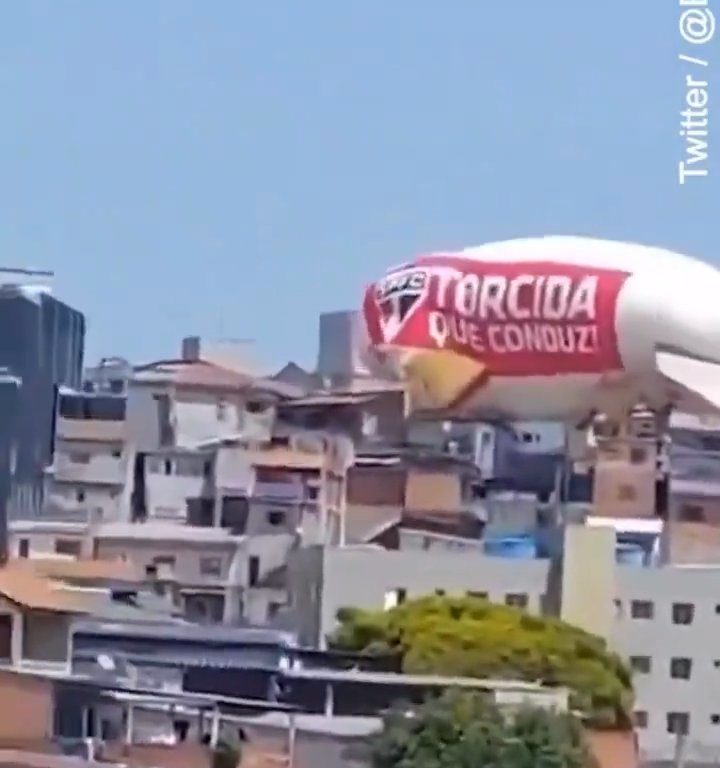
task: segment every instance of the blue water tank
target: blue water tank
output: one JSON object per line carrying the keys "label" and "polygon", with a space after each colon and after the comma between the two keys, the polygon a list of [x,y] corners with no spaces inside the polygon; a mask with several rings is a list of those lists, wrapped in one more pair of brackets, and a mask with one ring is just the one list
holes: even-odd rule
{"label": "blue water tank", "polygon": [[644,566],[645,561],[645,551],[640,545],[628,543],[617,543],[615,550],[616,563],[626,565]]}
{"label": "blue water tank", "polygon": [[512,559],[534,559],[537,555],[537,548],[534,538],[527,536],[521,536],[519,537],[505,537],[485,540],[484,545],[485,554],[490,556],[501,557]]}

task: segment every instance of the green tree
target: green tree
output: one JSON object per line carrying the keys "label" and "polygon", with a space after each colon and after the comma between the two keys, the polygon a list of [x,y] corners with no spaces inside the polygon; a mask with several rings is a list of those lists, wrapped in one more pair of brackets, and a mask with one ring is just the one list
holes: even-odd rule
{"label": "green tree", "polygon": [[339,627],[330,639],[330,647],[369,654],[388,654],[396,657],[403,671],[410,673],[487,678],[508,678],[568,687],[571,693],[571,707],[584,715],[596,727],[630,727],[633,701],[632,681],[629,670],[617,655],[609,652],[603,640],[557,619],[536,617],[518,609],[491,603],[479,597],[447,597],[433,596],[410,601],[388,611],[341,610],[338,615]]}
{"label": "green tree", "polygon": [[412,710],[398,709],[386,717],[383,730],[369,744],[369,761],[372,768],[596,768],[596,763],[585,741],[582,727],[574,717],[538,709],[521,710],[513,716],[505,717],[495,705],[481,694],[451,691]]}

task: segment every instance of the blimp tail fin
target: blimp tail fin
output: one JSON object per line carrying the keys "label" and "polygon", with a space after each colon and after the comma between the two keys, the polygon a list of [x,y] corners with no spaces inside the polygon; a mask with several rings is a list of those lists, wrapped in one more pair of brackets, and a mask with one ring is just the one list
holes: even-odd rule
{"label": "blimp tail fin", "polygon": [[720,411],[720,364],[699,359],[671,351],[657,351],[656,356],[656,364],[659,371],[668,379],[682,387],[690,396],[686,405],[692,410]]}

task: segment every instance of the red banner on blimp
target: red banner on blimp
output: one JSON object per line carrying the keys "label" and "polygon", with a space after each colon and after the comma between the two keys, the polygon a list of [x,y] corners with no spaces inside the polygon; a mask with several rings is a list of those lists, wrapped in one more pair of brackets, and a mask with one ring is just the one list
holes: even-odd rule
{"label": "red banner on blimp", "polygon": [[490,375],[521,376],[603,372],[622,368],[616,329],[616,311],[619,293],[628,276],[625,272],[565,263],[541,262],[484,262],[457,256],[427,256],[419,259],[412,265],[391,273],[367,289],[364,304],[364,315],[371,342],[378,350],[396,348],[451,351],[481,361]]}

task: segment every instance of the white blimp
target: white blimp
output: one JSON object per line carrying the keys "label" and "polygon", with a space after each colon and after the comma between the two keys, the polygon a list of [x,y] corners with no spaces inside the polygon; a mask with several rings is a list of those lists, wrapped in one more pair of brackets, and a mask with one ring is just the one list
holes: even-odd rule
{"label": "white blimp", "polygon": [[407,381],[413,410],[439,417],[469,420],[554,420],[582,424],[600,412],[620,419],[639,402],[659,412],[675,408],[700,414],[720,411],[720,271],[707,263],[663,249],[591,238],[553,236],[492,243],[455,252],[429,253],[392,269],[365,290],[363,314],[373,358],[382,369]]}

